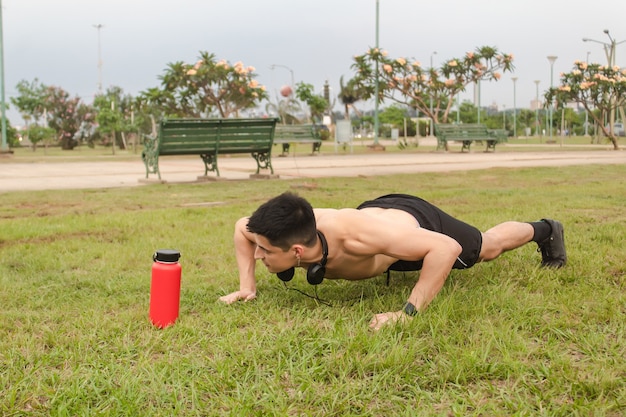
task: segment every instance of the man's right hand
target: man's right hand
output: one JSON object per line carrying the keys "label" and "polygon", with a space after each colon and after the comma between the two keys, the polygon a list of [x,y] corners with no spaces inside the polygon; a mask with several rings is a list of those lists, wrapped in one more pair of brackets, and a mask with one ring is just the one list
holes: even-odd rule
{"label": "man's right hand", "polygon": [[227,304],[231,304],[237,301],[242,300],[246,302],[252,300],[256,298],[256,291],[244,291],[240,290],[230,294],[220,297],[219,300]]}

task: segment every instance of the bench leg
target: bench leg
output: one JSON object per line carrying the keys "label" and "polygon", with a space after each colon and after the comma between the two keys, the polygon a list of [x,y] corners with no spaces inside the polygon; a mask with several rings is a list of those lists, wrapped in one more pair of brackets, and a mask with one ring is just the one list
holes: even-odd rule
{"label": "bench leg", "polygon": [[275,174],[271,162],[271,152],[267,153],[263,152],[264,153],[254,152],[251,156],[257,161],[257,167],[256,174],[259,174],[260,169],[269,169],[271,174]]}
{"label": "bench leg", "polygon": [[283,143],[282,145],[283,153],[282,151],[282,156],[287,156],[289,153],[290,148],[290,144],[288,143]]}
{"label": "bench leg", "polygon": [[150,173],[156,173],[160,181],[161,177],[160,172],[158,164],[158,155],[154,153],[150,152],[143,151],[141,156],[143,161],[146,168],[146,179],[148,179]]}
{"label": "bench leg", "polygon": [[470,151],[471,141],[463,141],[462,144],[462,151],[463,153],[466,149],[468,152]]}
{"label": "bench leg", "polygon": [[312,154],[319,153],[321,148],[321,142],[314,142],[312,145]]}
{"label": "bench leg", "polygon": [[220,175],[217,162],[217,155],[211,154],[201,154],[200,156],[202,159],[204,163],[205,167],[205,174],[203,175],[207,176],[209,171],[214,172],[215,172],[217,177],[221,176]]}
{"label": "bench leg", "polygon": [[494,140],[491,140],[487,141],[487,147],[486,151],[489,152],[487,151],[491,150],[495,152],[495,148],[497,143],[498,142]]}
{"label": "bench leg", "polygon": [[442,139],[438,138],[437,141],[437,146],[436,150],[438,151],[440,150],[447,151],[449,150],[447,142],[445,139]]}

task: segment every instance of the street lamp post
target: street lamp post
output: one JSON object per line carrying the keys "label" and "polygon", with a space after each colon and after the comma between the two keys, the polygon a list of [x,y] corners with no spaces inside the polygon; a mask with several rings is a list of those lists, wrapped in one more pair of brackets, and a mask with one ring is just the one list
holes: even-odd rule
{"label": "street lamp post", "polygon": [[481,93],[480,89],[481,85],[480,83],[480,79],[476,81],[476,85],[477,103],[477,123],[481,124],[480,123],[481,119]]}
{"label": "street lamp post", "polygon": [[[605,29],[603,32],[607,35],[611,44],[604,42],[588,38],[582,38],[583,42],[594,42],[603,45],[607,60],[607,62],[610,67],[614,67],[616,62],[616,46],[625,42],[625,40],[618,42],[611,36],[608,29]],[[611,108],[609,116],[609,130],[611,134],[613,134],[614,128],[615,111],[614,108]]]}
{"label": "street lamp post", "polygon": [[3,39],[2,16],[2,4],[1,0],[0,1],[0,73],[0,95],[1,117],[1,127],[2,141],[0,151],[0,153],[4,153],[9,151],[8,145],[7,134],[6,109],[5,100],[5,88],[4,65],[4,50]]}
{"label": "street lamp post", "polygon": [[611,36],[608,29],[605,29],[603,32],[609,37],[611,44],[608,43],[588,38],[582,38],[583,42],[594,42],[603,45],[604,50],[607,58],[607,62],[610,67],[615,66],[616,58],[616,46],[625,42],[626,40],[621,40],[623,41],[618,42]]}
{"label": "street lamp post", "polygon": [[[553,108],[552,101],[549,105],[549,139],[552,143],[553,137]],[[546,57],[549,61],[551,70],[550,81],[550,87],[553,88],[553,71],[554,63],[558,57],[553,55]]]}
{"label": "street lamp post", "polygon": [[[379,69],[378,60],[376,60],[375,67],[375,101],[374,124],[374,147],[378,146],[379,142]],[[376,51],[378,51],[379,45],[379,0],[376,0],[375,21],[375,45]]]}
{"label": "street lamp post", "polygon": [[[430,109],[431,117],[432,119],[433,111],[433,98],[432,93],[431,91],[430,98]],[[430,68],[432,72],[433,66],[433,55],[435,55],[438,53],[435,51],[434,50],[430,56]]]}
{"label": "street lamp post", "polygon": [[101,24],[96,24],[92,26],[97,29],[98,43],[98,62],[97,66],[98,70],[98,92],[102,94],[102,65],[103,65],[101,53],[101,29],[105,26]]}
{"label": "street lamp post", "polygon": [[540,108],[539,101],[539,86],[540,80],[533,80],[536,85],[536,91],[535,112],[535,135],[538,135],[540,131],[539,118],[539,106]]}
{"label": "street lamp post", "polygon": [[512,77],[513,85],[513,94],[514,92],[513,101],[513,105],[514,109],[513,114],[513,137],[517,139],[516,124],[516,111],[517,113],[516,104],[516,82],[518,79],[518,77]]}
{"label": "street lamp post", "polygon": [[[285,69],[289,71],[291,76],[291,94],[295,95],[294,73],[292,69],[289,67],[285,65],[277,64],[273,64],[269,67],[272,71],[277,67]],[[281,118],[283,124],[287,123],[284,117],[281,116],[281,113],[280,106],[278,106],[279,98],[277,94],[276,96],[277,104],[277,109],[278,113]],[[276,90],[274,90],[275,94],[276,94]],[[281,94],[282,96],[282,91]]]}
{"label": "street lamp post", "polygon": [[296,91],[295,90],[294,77],[294,71],[290,68],[287,66],[279,64],[272,64],[270,67],[271,70],[273,70],[277,67],[283,68],[288,70],[290,72],[291,76],[291,84],[292,90]]}
{"label": "street lamp post", "polygon": [[[588,134],[588,112],[586,108],[585,110],[585,119],[584,134],[587,138]],[[588,51],[586,57],[586,62],[588,65],[589,61],[589,56],[591,52]]]}

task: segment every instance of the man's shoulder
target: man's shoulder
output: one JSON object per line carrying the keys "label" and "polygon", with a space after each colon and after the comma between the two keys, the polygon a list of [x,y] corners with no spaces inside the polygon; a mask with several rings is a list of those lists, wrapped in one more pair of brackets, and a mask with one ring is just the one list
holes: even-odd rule
{"label": "man's shoulder", "polygon": [[368,216],[356,209],[352,208],[343,208],[339,209],[327,209],[315,210],[316,219],[319,229],[329,228],[337,231],[345,229],[350,230],[351,226],[362,223],[363,221],[367,221]]}
{"label": "man's shoulder", "polygon": [[340,208],[342,209],[337,209],[332,213],[333,217],[334,217],[341,220],[354,219],[362,218],[363,214],[360,210],[353,208]]}
{"label": "man's shoulder", "polygon": [[341,208],[337,209],[333,208],[314,208],[314,213],[318,218],[322,216],[352,216],[361,211],[354,208]]}

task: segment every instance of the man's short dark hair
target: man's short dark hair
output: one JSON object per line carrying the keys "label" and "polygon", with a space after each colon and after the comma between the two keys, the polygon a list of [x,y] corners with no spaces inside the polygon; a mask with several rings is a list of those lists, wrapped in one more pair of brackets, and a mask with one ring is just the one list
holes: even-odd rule
{"label": "man's short dark hair", "polygon": [[260,205],[248,220],[247,229],[251,232],[263,236],[268,239],[271,244],[286,251],[294,244],[299,243],[309,247],[314,245],[317,239],[315,218],[312,206],[307,200],[293,193],[286,192]]}

